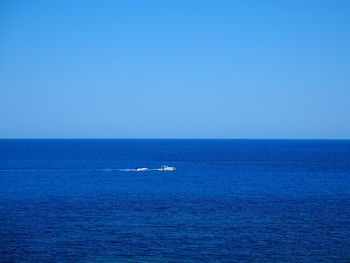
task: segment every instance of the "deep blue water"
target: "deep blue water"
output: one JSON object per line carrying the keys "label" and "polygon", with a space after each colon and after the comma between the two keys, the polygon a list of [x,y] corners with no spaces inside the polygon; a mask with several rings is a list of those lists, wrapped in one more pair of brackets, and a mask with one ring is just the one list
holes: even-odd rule
{"label": "deep blue water", "polygon": [[[312,140],[1,140],[0,149],[0,262],[242,262],[350,262],[350,141]],[[164,164],[176,166],[177,170],[173,172],[149,171],[143,172],[111,171],[107,169],[146,167],[156,168]]]}

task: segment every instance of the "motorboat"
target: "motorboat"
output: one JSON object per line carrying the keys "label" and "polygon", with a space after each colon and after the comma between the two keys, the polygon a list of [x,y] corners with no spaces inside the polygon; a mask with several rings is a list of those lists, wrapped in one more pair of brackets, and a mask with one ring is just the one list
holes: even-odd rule
{"label": "motorboat", "polygon": [[176,167],[168,166],[165,165],[161,166],[162,167],[158,170],[165,171],[175,171],[176,169]]}

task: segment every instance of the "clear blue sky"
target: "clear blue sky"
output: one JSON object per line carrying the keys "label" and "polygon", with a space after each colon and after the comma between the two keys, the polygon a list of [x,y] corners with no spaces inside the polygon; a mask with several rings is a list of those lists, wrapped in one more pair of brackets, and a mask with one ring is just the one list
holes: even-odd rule
{"label": "clear blue sky", "polygon": [[291,1],[250,1],[192,0],[155,1],[151,0],[95,1],[23,1],[9,0],[0,2],[0,137],[5,138],[320,138],[349,139],[350,133],[350,1],[295,0]]}

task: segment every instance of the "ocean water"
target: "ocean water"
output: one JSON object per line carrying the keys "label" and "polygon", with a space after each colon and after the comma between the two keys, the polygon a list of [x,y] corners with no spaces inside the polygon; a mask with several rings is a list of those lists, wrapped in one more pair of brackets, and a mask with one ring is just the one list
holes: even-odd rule
{"label": "ocean water", "polygon": [[[350,262],[350,141],[314,140],[1,140],[0,149],[0,262],[257,262],[261,263],[268,262]],[[115,170],[142,167],[157,168],[164,164],[178,167],[176,171],[123,171]]]}

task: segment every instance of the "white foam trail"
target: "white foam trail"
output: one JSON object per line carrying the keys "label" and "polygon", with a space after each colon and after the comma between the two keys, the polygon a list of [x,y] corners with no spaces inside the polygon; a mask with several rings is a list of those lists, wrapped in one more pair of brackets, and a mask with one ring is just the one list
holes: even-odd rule
{"label": "white foam trail", "polygon": [[[97,171],[109,172],[118,171],[136,171],[136,169],[126,168],[121,169],[115,168],[105,168],[101,169],[0,169],[0,172],[59,172],[78,171],[76,172]],[[148,169],[144,171],[159,171],[162,169]]]}

